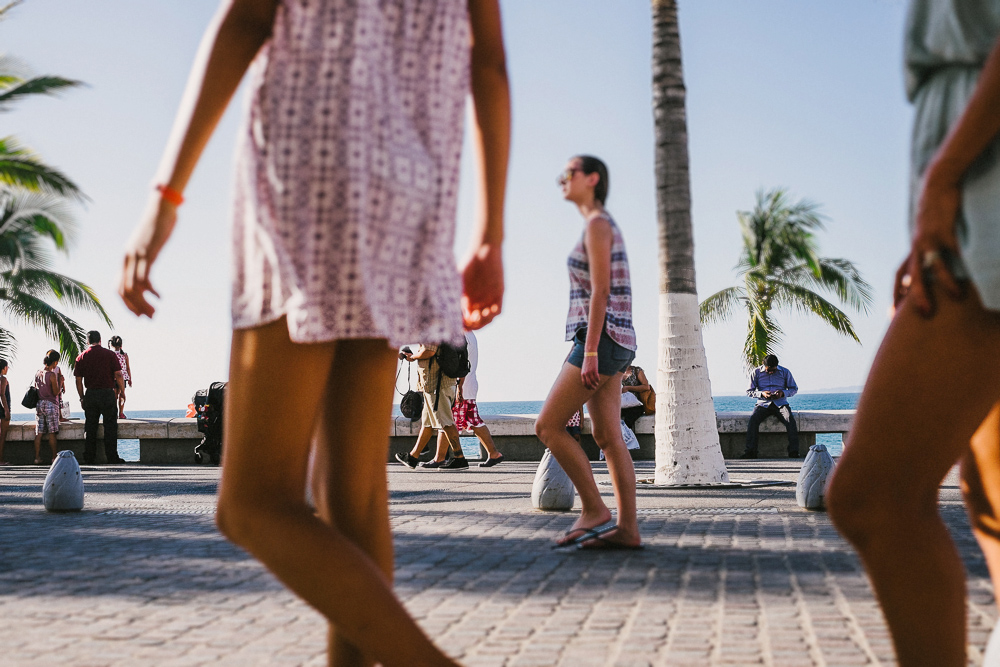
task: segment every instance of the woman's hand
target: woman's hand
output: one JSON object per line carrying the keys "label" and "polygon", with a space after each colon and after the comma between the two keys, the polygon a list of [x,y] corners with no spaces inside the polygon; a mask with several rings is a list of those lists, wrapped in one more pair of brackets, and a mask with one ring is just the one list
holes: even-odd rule
{"label": "woman's hand", "polygon": [[172,232],[177,220],[176,206],[156,195],[151,201],[141,223],[135,230],[126,247],[123,269],[119,289],[119,293],[128,308],[136,315],[151,317],[156,310],[146,299],[144,292],[148,292],[159,298],[159,295],[150,283],[149,276],[153,263]]}
{"label": "woman's hand", "polygon": [[504,288],[503,266],[501,245],[491,243],[483,243],[474,249],[460,270],[463,285],[462,306],[464,324],[467,330],[481,329],[501,313]]}
{"label": "woman's hand", "polygon": [[903,300],[908,297],[921,314],[928,318],[932,315],[934,307],[928,282],[931,277],[951,298],[960,298],[964,292],[952,274],[946,260],[948,256],[955,257],[959,253],[955,227],[961,193],[958,180],[939,176],[933,163],[928,169],[920,195],[916,217],[916,230],[909,255],[897,271],[894,288],[894,307],[898,308]]}
{"label": "woman's hand", "polygon": [[600,378],[598,368],[598,357],[585,357],[581,369],[581,379],[583,384],[587,389],[592,391],[597,389],[600,382]]}

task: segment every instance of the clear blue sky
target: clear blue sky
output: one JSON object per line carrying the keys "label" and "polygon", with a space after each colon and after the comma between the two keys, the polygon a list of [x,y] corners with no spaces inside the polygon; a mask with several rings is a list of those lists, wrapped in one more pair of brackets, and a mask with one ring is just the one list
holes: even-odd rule
{"label": "clear blue sky", "polygon": [[[855,260],[876,291],[871,315],[856,317],[862,347],[794,314],[781,317],[787,340],[778,354],[805,391],[861,384],[887,323],[891,276],[905,252],[906,174],[910,112],[903,95],[900,52],[905,4],[902,0],[843,0],[834,4],[791,0],[680,0],[681,32],[687,85],[696,259],[700,297],[732,284],[740,240],[735,212],[751,208],[756,189],[781,186],[821,204],[829,225],[820,240],[823,254]],[[124,309],[115,293],[122,247],[143,207],[197,45],[215,4],[158,0],[28,0],[0,25],[0,51],[25,59],[36,72],[77,78],[89,84],[55,99],[31,100],[3,117],[3,135],[14,134],[77,180],[92,201],[79,211],[79,241],[60,269],[92,285],[106,304],[130,354],[136,382],[129,404],[136,409],[183,408],[193,391],[227,375],[229,333],[229,220],[233,143],[243,102],[233,104],[194,176],[176,233],[154,270],[154,282],[163,297],[154,321],[137,320]],[[553,181],[569,155],[585,152],[603,157],[612,171],[608,207],[624,231],[632,268],[639,365],[655,370],[657,271],[650,73],[651,28],[648,2],[593,0],[509,0],[502,2],[514,106],[514,130],[507,219],[507,294],[504,316],[480,334],[480,400],[543,399],[568,349],[562,340],[568,287],[564,258],[581,231],[578,213],[561,199]],[[745,322],[736,321],[707,330],[705,339],[714,394],[740,393],[745,385],[740,358]],[[51,343],[37,333],[17,326],[20,350],[9,376],[15,387],[26,385]],[[464,160],[457,250],[465,248],[472,216],[471,160]]]}

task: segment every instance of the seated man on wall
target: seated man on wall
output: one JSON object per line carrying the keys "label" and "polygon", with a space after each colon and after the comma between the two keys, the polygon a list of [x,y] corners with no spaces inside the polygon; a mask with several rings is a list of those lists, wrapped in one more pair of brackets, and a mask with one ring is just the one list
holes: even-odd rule
{"label": "seated man on wall", "polygon": [[749,422],[746,437],[745,450],[740,459],[756,459],[758,455],[758,433],[760,424],[770,416],[775,416],[786,426],[788,437],[788,457],[796,459],[799,455],[797,425],[787,400],[798,392],[798,388],[790,371],[778,365],[778,359],[774,354],[765,356],[765,364],[752,370],[747,395],[758,400]]}

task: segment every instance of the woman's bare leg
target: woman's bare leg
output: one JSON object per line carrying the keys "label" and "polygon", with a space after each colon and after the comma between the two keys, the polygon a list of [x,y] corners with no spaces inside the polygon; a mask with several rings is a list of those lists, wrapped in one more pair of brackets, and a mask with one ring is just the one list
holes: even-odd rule
{"label": "woman's bare leg", "polygon": [[[389,517],[386,467],[397,354],[384,340],[344,340],[337,344],[315,440],[314,486],[317,511],[323,521],[340,532],[365,552],[376,564],[390,583],[393,577],[393,548]],[[371,665],[358,648],[342,637],[331,622],[330,627],[330,664],[339,667]]]}
{"label": "woman's bare leg", "polygon": [[970,448],[962,460],[962,488],[973,531],[986,559],[995,591],[1000,592],[1000,402],[992,410],[971,439]]}
{"label": "woman's bare leg", "polygon": [[1000,396],[1000,315],[983,310],[975,293],[958,302],[939,296],[935,316],[925,320],[906,300],[896,315],[877,354],[863,392],[848,443],[833,478],[828,498],[830,515],[837,527],[857,548],[869,574],[891,630],[900,665],[962,666],[965,653],[965,583],[961,561],[937,509],[938,487],[945,474],[967,450],[971,438]]}
{"label": "woman's bare leg", "polygon": [[[581,515],[573,525],[572,531],[593,528],[611,520],[611,513],[602,499],[593,475],[591,463],[577,441],[567,432],[565,426],[567,422],[595,392],[586,388],[581,381],[580,368],[565,362],[544,404],[535,425],[536,434],[546,447],[550,450],[575,486],[581,501]],[[563,541],[570,541],[581,536],[572,532]],[[601,387],[610,380],[611,376],[601,376]]]}
{"label": "woman's bare leg", "polygon": [[[360,544],[313,513],[304,500],[310,446],[319,423],[334,358],[335,344],[293,344],[289,339],[284,317],[274,323],[233,333],[230,379],[226,397],[225,444],[217,520],[221,531],[264,563],[286,585],[324,615],[348,642],[358,647],[367,659],[387,667],[417,665],[454,665],[427,638],[394,595],[386,573],[386,555],[373,559],[366,550],[377,547],[385,537],[372,537]],[[352,391],[363,391],[370,378],[355,376],[349,379]],[[373,422],[370,428],[388,438],[388,414],[381,425]],[[365,445],[359,441],[353,446],[360,450]],[[381,357],[371,363],[381,367]],[[378,445],[385,458],[385,444]],[[369,407],[361,412],[367,418]]]}
{"label": "woman's bare leg", "polygon": [[617,374],[601,384],[587,404],[593,427],[594,439],[604,452],[615,495],[617,507],[617,530],[601,538],[606,541],[634,545],[638,545],[641,541],[638,528],[636,498],[636,481],[634,465],[623,438],[620,423],[621,385],[622,374]]}

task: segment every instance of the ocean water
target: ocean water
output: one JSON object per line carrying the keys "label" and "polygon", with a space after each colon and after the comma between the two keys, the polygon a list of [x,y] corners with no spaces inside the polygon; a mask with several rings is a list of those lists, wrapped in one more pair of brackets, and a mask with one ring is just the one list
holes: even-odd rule
{"label": "ocean water", "polygon": [[[859,397],[858,393],[835,393],[831,394],[800,394],[789,400],[794,410],[826,410],[855,409]],[[538,414],[544,401],[497,401],[478,403],[480,415],[485,416],[505,414],[514,415]],[[717,412],[736,411],[751,411],[755,401],[745,396],[720,396],[712,398]],[[185,417],[186,409],[170,410],[126,411],[130,418],[141,419]],[[119,439],[119,453],[126,461],[139,461],[139,441],[135,439]],[[841,434],[817,434],[817,443],[825,444],[833,455],[839,455],[842,449]],[[464,454],[476,459],[481,455],[478,440],[474,437],[461,437]],[[34,412],[14,412],[11,417],[15,421],[34,421]],[[83,419],[83,412],[72,412],[73,419]],[[394,405],[394,415],[399,415],[398,405]]]}

